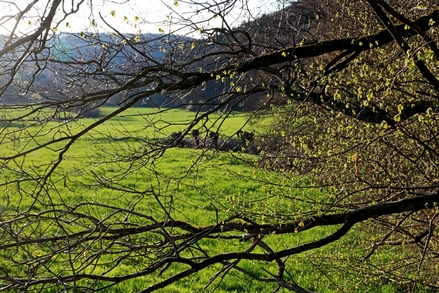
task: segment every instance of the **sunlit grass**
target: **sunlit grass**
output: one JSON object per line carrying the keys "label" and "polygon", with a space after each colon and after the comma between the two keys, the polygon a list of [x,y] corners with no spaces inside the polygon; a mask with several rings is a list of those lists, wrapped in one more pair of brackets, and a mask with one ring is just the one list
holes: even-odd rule
{"label": "sunlit grass", "polygon": [[[5,162],[0,197],[4,204],[4,211],[11,214],[30,208],[31,213],[39,212],[47,205],[74,206],[83,202],[96,203],[110,203],[148,215],[159,221],[167,218],[162,207],[169,207],[168,211],[173,219],[187,221],[197,226],[214,225],[234,215],[242,215],[264,223],[280,223],[301,218],[322,208],[319,204],[328,200],[328,195],[317,189],[302,189],[298,187],[304,179],[294,174],[282,174],[254,168],[258,157],[242,153],[220,152],[213,150],[170,148],[155,158],[148,157],[150,139],[161,139],[176,131],[185,131],[197,113],[173,109],[157,113],[157,109],[132,108],[91,130],[77,139],[69,149],[64,149],[65,142],[54,144]],[[337,289],[336,285],[346,281],[347,267],[326,276],[319,267],[323,263],[331,263],[331,258],[319,261],[324,256],[348,259],[359,252],[345,249],[353,242],[360,240],[358,234],[322,248],[285,259],[292,278],[305,288],[331,292]],[[17,135],[20,140],[0,145],[4,157],[37,147],[50,140],[77,134],[99,120],[88,118],[67,122],[51,122],[22,129],[11,124],[3,133]],[[248,115],[235,113],[224,118],[219,114],[203,120],[195,127],[217,129],[224,137],[232,136],[240,129],[264,131],[259,124],[247,124]],[[257,282],[235,270],[230,270],[232,278],[216,279],[211,286],[219,286],[217,292],[266,292],[275,290],[276,284]],[[327,236],[338,228],[325,227],[295,234],[266,236],[263,240],[275,250],[287,249]],[[166,288],[163,292],[200,292],[222,266],[216,265],[182,280]],[[183,265],[172,265],[168,271],[161,276],[157,274],[118,284],[108,288],[107,292],[131,292],[139,290],[175,274]],[[198,245],[214,254],[230,252],[243,251],[252,244],[247,241],[204,239]],[[123,275],[144,269],[147,264],[139,262],[135,259],[127,259],[109,275]],[[63,233],[54,225],[39,226],[31,224],[22,231],[30,236],[36,232],[46,235],[59,235]],[[114,262],[114,256],[102,256],[99,266],[87,268],[75,267],[81,272],[103,273]],[[257,261],[241,261],[238,265],[259,276],[267,276]],[[109,215],[109,211],[96,206],[82,212],[101,220]],[[64,150],[62,161],[55,169],[47,185],[42,188],[37,184],[46,173],[53,168]],[[35,255],[50,253],[50,247],[43,248],[39,247],[28,253]],[[11,273],[24,273],[22,265],[17,264],[9,268]],[[268,265],[270,273],[275,274],[277,268],[275,263]],[[73,232],[82,227],[78,225],[65,225]],[[102,108],[103,114],[109,114],[117,108]],[[15,258],[25,260],[31,256],[16,254]],[[65,271],[67,267],[51,267],[53,271]],[[85,260],[86,252],[83,256],[78,256],[78,260]],[[28,139],[38,133],[38,139]],[[258,247],[255,252],[265,253]],[[354,284],[342,284],[354,288]]]}

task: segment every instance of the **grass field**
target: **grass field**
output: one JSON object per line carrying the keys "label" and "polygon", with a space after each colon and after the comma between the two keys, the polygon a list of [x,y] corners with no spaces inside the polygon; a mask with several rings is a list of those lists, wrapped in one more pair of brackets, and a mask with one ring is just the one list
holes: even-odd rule
{"label": "grass field", "polygon": [[[5,164],[0,195],[5,213],[11,214],[31,209],[32,214],[45,209],[48,203],[68,207],[79,205],[84,202],[95,203],[109,203],[153,217],[157,220],[167,219],[164,210],[176,220],[188,221],[198,226],[210,225],[234,215],[245,215],[268,223],[298,219],[309,212],[323,208],[325,202],[330,200],[330,193],[310,188],[302,188],[308,180],[293,173],[279,174],[254,168],[257,157],[237,152],[219,152],[212,150],[185,149],[173,148],[151,154],[151,142],[164,137],[175,131],[184,131],[194,118],[195,113],[176,109],[159,112],[155,109],[141,108],[132,108],[76,139],[74,143],[63,155],[61,163],[57,165],[67,140],[42,147],[38,147],[51,140],[75,135],[98,120],[84,119],[68,122],[49,122],[43,125],[37,124],[27,127],[12,124],[2,130],[5,137],[16,136],[17,140],[5,140],[1,147],[4,158],[33,148],[39,148],[23,157],[11,158]],[[333,292],[340,286],[369,288],[371,292],[393,292],[394,286],[374,288],[373,284],[363,284],[360,275],[348,276],[349,266],[354,265],[351,261],[359,251],[345,249],[353,242],[361,242],[362,238],[352,233],[343,242],[293,257],[286,260],[292,278],[307,289],[317,289],[321,292]],[[265,119],[258,124],[247,122],[248,115],[235,113],[225,118],[219,115],[200,120],[198,127],[205,127],[220,131],[222,136],[232,136],[239,129],[264,131]],[[276,288],[275,284],[254,281],[249,277],[233,270],[220,284],[216,292],[269,292]],[[83,268],[78,257],[77,271],[97,274],[120,275],[136,272],[145,260],[128,258],[110,272],[106,272],[117,258],[111,255],[102,257],[94,266]],[[265,241],[275,249],[288,248],[323,237],[333,232],[335,228],[317,228],[299,235],[269,236]],[[220,267],[212,267],[166,288],[162,292],[199,292]],[[109,288],[105,292],[132,292],[143,288],[176,272],[180,265],[174,265],[163,275],[155,275],[124,282]],[[229,252],[245,250],[249,243],[231,240],[225,244],[214,239],[204,239],[197,244],[212,252]],[[37,226],[25,221],[28,226],[22,232],[33,238],[32,233],[58,234],[59,225]],[[10,266],[8,270],[19,274],[24,269],[19,263],[28,256],[17,253],[15,259],[19,261],[12,265],[6,258],[10,251],[3,251],[2,266]],[[85,212],[101,220],[111,217],[111,210],[97,206]],[[239,265],[261,277],[268,274],[260,269],[257,262],[243,261]],[[345,260],[345,266],[336,268],[330,266],[333,258]],[[29,250],[32,255],[47,253],[46,248],[34,247]],[[59,262],[54,261],[50,271],[65,271]],[[43,187],[39,185],[56,164],[55,169]],[[116,108],[103,108],[102,112],[107,115]],[[77,230],[72,223],[65,223],[67,229]],[[213,289],[214,285],[205,292]]]}

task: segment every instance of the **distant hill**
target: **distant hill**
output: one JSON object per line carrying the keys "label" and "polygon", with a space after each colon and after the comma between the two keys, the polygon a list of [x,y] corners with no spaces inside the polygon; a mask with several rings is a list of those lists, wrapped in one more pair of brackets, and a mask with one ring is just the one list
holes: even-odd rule
{"label": "distant hill", "polygon": [[[173,66],[182,70],[212,70],[220,67],[227,62],[240,62],[251,55],[240,53],[221,53],[235,47],[238,52],[243,49],[235,44],[236,36],[243,44],[247,43],[245,32],[251,37],[251,52],[257,55],[289,45],[293,45],[302,41],[309,42],[315,41],[307,31],[311,29],[310,23],[315,22],[318,11],[308,5],[313,0],[303,0],[292,3],[281,11],[265,15],[253,21],[241,24],[234,29],[237,33],[232,36],[225,32],[218,32],[215,39],[194,40],[188,37],[176,35],[152,34],[129,35],[123,36],[105,33],[65,33],[55,34],[46,44],[46,49],[38,55],[39,61],[34,59],[34,54],[27,57],[34,62],[28,62],[16,76],[6,92],[0,98],[0,102],[14,102],[32,99],[51,100],[68,100],[71,94],[81,96],[89,92],[121,85],[144,67],[155,66],[154,60],[172,60]],[[221,102],[227,95],[227,82],[213,80],[208,82],[199,88],[177,96],[170,94],[157,94],[139,102],[138,106],[183,106],[192,108],[202,106],[206,108],[212,107]],[[264,97],[255,94],[253,98],[246,99],[244,103],[232,101],[229,105],[236,110],[257,108],[264,101]],[[103,102],[109,105],[119,105],[125,96],[117,95]],[[28,92],[21,91],[30,81],[34,82]],[[6,37],[0,35],[0,48],[3,47]],[[0,82],[5,83],[8,75],[0,76]],[[48,65],[44,66],[44,58],[52,60]],[[131,94],[147,89],[140,88],[129,93]],[[37,62],[40,67],[31,67]],[[187,62],[198,58],[197,62]],[[20,93],[22,98],[16,99]]]}
{"label": "distant hill", "polygon": [[[151,60],[161,60],[169,57],[170,45],[181,42],[190,42],[190,38],[179,36],[168,36],[148,33],[144,34],[121,36],[105,33],[92,34],[88,33],[75,34],[71,33],[60,33],[53,36],[45,44],[46,48],[38,55],[39,60],[35,60],[35,55],[31,54],[27,59],[28,61],[14,77],[13,82],[9,84],[7,89],[0,98],[0,102],[7,103],[23,103],[36,97],[43,100],[62,99],[67,98],[67,94],[77,93],[79,95],[84,94],[90,89],[105,88],[111,81],[122,84],[129,76],[143,67],[151,66]],[[7,84],[10,79],[10,71],[13,63],[24,50],[25,46],[17,48],[15,55],[9,54],[6,58],[10,59],[0,77],[0,86]],[[157,106],[157,104],[166,103],[166,97],[156,96],[149,100],[138,103],[144,106]],[[3,48],[8,36],[0,34],[0,49]],[[115,104],[119,102],[116,97],[106,102],[108,104]],[[22,89],[32,82],[28,92]],[[44,64],[46,59],[50,59],[50,63]]]}

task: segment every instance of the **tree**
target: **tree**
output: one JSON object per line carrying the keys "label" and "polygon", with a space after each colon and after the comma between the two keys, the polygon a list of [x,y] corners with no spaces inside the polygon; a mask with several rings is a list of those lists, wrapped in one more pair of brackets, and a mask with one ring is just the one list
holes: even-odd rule
{"label": "tree", "polygon": [[[9,34],[2,37],[1,58],[2,141],[3,205],[1,212],[0,275],[3,290],[67,290],[78,291],[107,290],[126,283],[138,292],[152,292],[196,277],[199,272],[208,271],[212,276],[196,289],[214,290],[226,279],[257,281],[274,290],[301,292],[320,291],[319,284],[341,291],[375,290],[390,283],[412,291],[437,289],[438,236],[437,231],[439,123],[436,104],[439,96],[438,43],[439,12],[436,1],[332,1],[304,0],[293,2],[268,15],[255,18],[244,0],[219,2],[175,1],[167,24],[171,31],[151,36],[123,33],[111,23],[111,19],[91,8],[90,30],[75,34],[58,34],[58,30],[74,15],[87,8],[86,1],[34,1],[26,6],[0,1],[12,13],[0,19],[1,23],[13,23]],[[203,163],[223,154],[200,149],[180,173],[160,169],[169,151],[196,130],[221,134],[221,126],[234,108],[250,103],[256,114],[267,114],[272,120],[271,131],[259,140],[259,155],[251,160],[257,176],[235,174],[253,182],[264,194],[256,199],[203,191],[207,183],[199,175]],[[171,131],[175,125],[160,124],[160,114],[170,110],[164,107],[145,118],[141,129],[121,129],[98,134],[94,131],[143,101],[159,95],[165,105],[182,106],[188,95],[195,117],[181,126],[179,135],[166,144],[159,135],[145,138],[142,132],[154,126],[159,134]],[[194,199],[181,193],[181,185],[208,198],[209,204],[200,204],[205,210],[205,217],[199,218],[178,213]],[[116,100],[119,106],[95,120],[79,121],[80,114]],[[298,263],[303,261],[320,280],[314,284],[302,284]],[[36,14],[40,24],[23,33],[19,23]],[[227,17],[238,12],[248,18],[238,24]],[[205,95],[206,84],[219,83],[218,91]],[[182,13],[178,5],[185,2],[192,4],[190,13]],[[83,159],[68,164],[69,156]],[[85,197],[91,192],[105,199]],[[136,15],[131,25],[144,21]],[[219,27],[208,25],[219,18]],[[110,33],[93,31],[100,26]],[[70,117],[64,124],[58,117]],[[359,288],[349,287],[357,280]],[[194,16],[207,15],[202,21]]]}

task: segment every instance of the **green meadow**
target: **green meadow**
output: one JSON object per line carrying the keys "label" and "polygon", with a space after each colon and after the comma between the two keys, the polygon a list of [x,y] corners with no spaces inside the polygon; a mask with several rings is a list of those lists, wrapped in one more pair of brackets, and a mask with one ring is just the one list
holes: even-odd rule
{"label": "green meadow", "polygon": [[[161,147],[160,143],[173,132],[186,130],[195,117],[196,113],[175,109],[166,109],[132,108],[79,136],[74,136],[99,120],[90,118],[67,122],[61,121],[38,123],[24,120],[22,125],[4,125],[3,137],[18,137],[15,141],[5,139],[1,146],[3,157],[11,157],[3,169],[0,197],[4,205],[3,210],[10,213],[23,211],[29,208],[33,212],[42,211],[49,203],[64,208],[80,205],[84,202],[115,205],[123,209],[131,209],[160,221],[170,216],[175,220],[187,221],[197,226],[212,225],[233,216],[240,215],[267,223],[295,220],[325,208],[331,202],[331,190],[308,188],[310,178],[301,177],[293,172],[277,173],[256,168],[258,157],[240,152],[220,152],[212,150]],[[365,265],[354,261],[362,252],[350,249],[351,244],[364,241],[359,225],[342,240],[326,247],[285,259],[291,280],[310,290],[319,288],[320,292],[335,292],[340,286],[354,291],[356,287],[367,288],[372,292],[397,292],[397,288],[391,284],[377,288],[372,284],[363,284],[361,275],[350,273],[350,266],[356,265],[357,270]],[[231,137],[240,129],[264,133],[270,118],[259,117],[256,121],[249,120],[249,114],[233,113],[226,116],[214,113],[208,119],[202,118],[195,127],[218,130],[222,137]],[[271,292],[278,286],[272,283],[258,282],[237,270],[230,270],[229,276],[216,278],[206,292],[210,292],[218,285],[216,292]],[[91,267],[82,267],[79,260],[76,270],[80,273],[106,274],[112,276],[134,273],[145,265],[144,260],[128,258],[113,268],[113,264],[117,257],[109,255],[101,258]],[[325,227],[290,235],[272,235],[265,238],[266,243],[276,250],[292,247],[324,237],[335,231],[336,227]],[[202,292],[204,287],[222,267],[214,266],[165,288],[160,292]],[[133,292],[141,290],[176,273],[183,265],[172,265],[163,275],[155,274],[120,283],[107,288],[103,292]],[[204,239],[197,244],[210,253],[243,251],[251,245],[248,241]],[[255,276],[266,277],[276,272],[277,266],[273,263],[269,272],[262,270],[256,261],[240,261],[238,266],[252,272]],[[111,210],[97,206],[84,212],[100,220],[111,217]],[[57,234],[56,226],[34,227],[29,223],[29,235],[40,232]],[[27,256],[17,254],[15,265],[6,260],[0,260],[1,264],[16,272],[24,269],[18,261]],[[50,271],[62,273],[66,268],[54,261]],[[117,109],[108,107],[100,110],[106,115]],[[64,147],[70,140],[64,137],[74,137],[74,142],[68,149]],[[35,253],[46,253],[43,248],[33,247]],[[333,258],[341,265],[337,267],[331,267]],[[34,150],[23,156],[13,156],[30,150]],[[50,180],[43,176],[51,171]],[[46,143],[57,139],[61,141],[51,144]],[[78,229],[73,225],[68,229]],[[44,179],[46,184],[39,185]]]}

